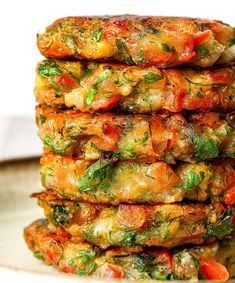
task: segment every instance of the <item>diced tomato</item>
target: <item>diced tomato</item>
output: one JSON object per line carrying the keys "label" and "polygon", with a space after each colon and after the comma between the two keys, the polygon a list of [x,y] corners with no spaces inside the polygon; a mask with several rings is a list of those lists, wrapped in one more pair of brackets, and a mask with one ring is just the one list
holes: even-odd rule
{"label": "diced tomato", "polygon": [[113,22],[114,26],[119,29],[118,32],[119,35],[124,35],[128,30],[128,25],[126,21],[124,20],[117,20]]}
{"label": "diced tomato", "polygon": [[52,264],[57,265],[62,251],[61,249],[59,236],[54,233],[48,233],[42,237],[42,241],[43,245],[45,248],[44,252],[46,256],[48,262]]}
{"label": "diced tomato", "polygon": [[110,30],[107,30],[103,32],[103,38],[104,38],[110,42],[116,43],[115,42],[115,37],[116,35],[114,31]]}
{"label": "diced tomato", "polygon": [[96,137],[92,138],[92,142],[99,148],[106,151],[113,151],[116,149],[117,143],[119,139],[119,129],[110,123],[108,122],[106,122],[102,124],[102,131],[105,136],[103,137]]}
{"label": "diced tomato", "polygon": [[233,187],[229,189],[226,193],[224,197],[224,203],[228,205],[233,205],[235,202],[235,186],[233,186]]}
{"label": "diced tomato", "polygon": [[122,270],[119,266],[112,264],[107,264],[107,265],[104,272],[104,277],[107,278],[123,278],[124,276],[124,274]]}
{"label": "diced tomato", "polygon": [[75,88],[79,85],[78,84],[76,81],[66,74],[63,74],[58,80],[58,84],[62,87],[64,92],[70,92],[72,88],[73,89]]}
{"label": "diced tomato", "polygon": [[205,30],[207,31],[197,33],[194,39],[194,42],[195,46],[201,45],[202,44],[207,41],[211,39],[212,35],[212,34],[211,30]]}
{"label": "diced tomato", "polygon": [[224,281],[229,279],[229,274],[225,266],[219,263],[213,259],[205,258],[202,257],[200,261],[200,270],[207,279],[212,280],[224,280]]}
{"label": "diced tomato", "polygon": [[58,227],[57,230],[57,235],[62,236],[64,238],[70,239],[70,237],[71,237],[69,233],[67,233],[63,227]]}
{"label": "diced tomato", "polygon": [[117,215],[117,221],[122,225],[126,227],[133,228],[139,228],[143,226],[146,220],[147,211],[146,210],[145,206],[137,205],[131,205],[123,204],[125,205],[120,204],[118,208]]}
{"label": "diced tomato", "polygon": [[63,265],[65,266],[59,267],[62,269],[60,270],[66,273],[76,273],[76,272],[75,268],[73,268],[69,266]]}
{"label": "diced tomato", "polygon": [[163,250],[151,252],[152,255],[156,256],[157,260],[163,264],[165,266],[170,269],[172,268],[172,257],[169,251],[170,250],[165,249],[161,249]]}
{"label": "diced tomato", "polygon": [[180,91],[176,97],[177,103],[175,100],[175,111],[178,112],[183,110],[184,99],[187,94],[187,92],[183,90],[181,91]]}
{"label": "diced tomato", "polygon": [[172,138],[168,140],[167,145],[167,149],[171,149],[174,145],[177,139],[177,132],[175,128],[172,130]]}
{"label": "diced tomato", "polygon": [[217,71],[214,70],[213,72],[209,71],[207,73],[211,79],[212,83],[227,85],[225,84],[231,84],[233,81],[233,70],[229,68],[224,68]]}

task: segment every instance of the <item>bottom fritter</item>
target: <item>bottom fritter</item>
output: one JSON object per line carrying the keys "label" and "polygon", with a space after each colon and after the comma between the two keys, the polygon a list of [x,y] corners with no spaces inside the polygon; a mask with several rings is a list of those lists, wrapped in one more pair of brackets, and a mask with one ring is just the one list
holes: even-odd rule
{"label": "bottom fritter", "polygon": [[211,242],[217,239],[221,239],[231,234],[234,230],[235,208],[223,205],[219,203],[205,204],[186,204],[182,203],[149,205],[119,204],[118,206],[83,203],[64,199],[54,193],[48,192],[33,194],[38,200],[39,205],[43,207],[46,216],[54,230],[62,227],[72,238],[73,242],[85,241],[98,246],[103,249],[113,246],[125,247],[148,246],[155,246],[169,248],[187,244],[201,244],[205,242]]}
{"label": "bottom fritter", "polygon": [[25,229],[24,235],[28,246],[37,258],[41,259],[47,263],[53,265],[63,272],[76,274],[80,276],[89,275],[93,277],[126,278],[134,280],[155,279],[161,280],[184,279],[202,279],[200,278],[226,280],[235,275],[235,239],[234,235],[220,242],[214,242],[209,245],[203,246],[180,248],[172,250],[152,248],[145,249],[139,248],[118,248],[114,249],[102,250],[85,242],[75,243],[71,241],[67,233],[62,229],[56,234],[50,229],[47,220],[37,220]]}

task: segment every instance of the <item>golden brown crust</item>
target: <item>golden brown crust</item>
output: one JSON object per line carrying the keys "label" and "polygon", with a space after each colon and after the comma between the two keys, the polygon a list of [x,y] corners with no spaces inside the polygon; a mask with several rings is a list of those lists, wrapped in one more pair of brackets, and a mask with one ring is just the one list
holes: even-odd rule
{"label": "golden brown crust", "polygon": [[130,15],[123,16],[85,17],[68,17],[59,19],[47,28],[44,34],[38,35],[37,40],[38,47],[40,51],[45,57],[54,58],[71,58],[93,60],[106,60],[113,59],[130,64],[135,64],[143,66],[154,65],[161,67],[177,66],[183,64],[191,64],[195,66],[210,66],[217,62],[219,58],[229,45],[233,43],[233,28],[220,22],[200,19],[181,18],[171,17],[145,17]]}

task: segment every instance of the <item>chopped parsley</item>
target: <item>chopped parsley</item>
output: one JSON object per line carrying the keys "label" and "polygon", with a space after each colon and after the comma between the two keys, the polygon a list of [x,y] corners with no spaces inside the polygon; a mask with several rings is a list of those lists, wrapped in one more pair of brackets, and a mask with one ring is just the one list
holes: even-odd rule
{"label": "chopped parsley", "polygon": [[98,84],[102,83],[107,77],[107,73],[108,69],[106,69],[98,78],[96,83],[92,85],[91,89],[88,91],[87,96],[85,100],[85,105],[89,105],[93,102],[94,98],[98,91]]}
{"label": "chopped parsley", "polygon": [[92,250],[79,250],[77,253],[77,257],[74,258],[69,261],[68,265],[70,266],[79,260],[80,264],[85,264],[89,262],[95,258],[96,254],[96,252]]}
{"label": "chopped parsley", "polygon": [[46,60],[48,61],[43,61],[38,67],[38,71],[41,76],[44,77],[54,76],[58,76],[62,75],[62,72],[58,65],[57,65],[55,61],[51,60]]}
{"label": "chopped parsley", "polygon": [[140,52],[138,54],[136,59],[138,63],[149,63],[148,59],[145,54],[141,49]]}
{"label": "chopped parsley", "polygon": [[207,239],[214,236],[219,239],[221,239],[228,235],[229,235],[234,231],[232,218],[233,220],[233,215],[232,210],[229,210],[225,213],[223,214],[215,224],[209,224],[206,226],[207,230],[206,234],[204,235],[204,239]]}
{"label": "chopped parsley", "polygon": [[113,169],[113,162],[108,159],[99,159],[98,161],[87,168],[86,171],[85,175],[79,178],[76,183],[78,186],[80,191],[86,192],[89,191],[94,191],[100,183],[102,181],[107,177],[110,176],[111,173]]}
{"label": "chopped parsley", "polygon": [[205,137],[202,135],[197,135],[193,140],[193,142],[195,146],[195,157],[196,161],[201,161],[214,158],[218,156],[220,152],[218,144],[214,141]]}
{"label": "chopped parsley", "polygon": [[163,43],[161,45],[162,50],[166,51],[167,52],[175,52],[176,51],[174,47],[172,46],[167,45],[169,44]]}
{"label": "chopped parsley", "polygon": [[79,250],[76,257],[71,259],[68,263],[68,266],[70,266],[77,262],[82,265],[89,263],[91,263],[84,269],[78,269],[77,271],[77,275],[80,276],[90,275],[94,270],[96,266],[96,262],[95,264],[93,261],[96,256],[96,252],[92,250]]}
{"label": "chopped parsley", "polygon": [[131,64],[135,63],[134,62],[132,58],[129,54],[125,44],[122,39],[116,38],[116,44],[117,48],[124,57],[125,63]]}
{"label": "chopped parsley", "polygon": [[35,251],[34,253],[34,257],[36,257],[38,259],[43,260],[44,258],[43,253],[40,251]]}
{"label": "chopped parsley", "polygon": [[188,171],[184,179],[184,183],[180,186],[179,187],[185,190],[191,190],[196,186],[200,185],[200,183],[204,180],[205,176],[205,173],[202,171],[201,171],[198,173],[194,172],[192,168],[191,170]]}
{"label": "chopped parsley", "polygon": [[55,97],[57,97],[57,98],[62,96],[62,92],[60,88],[56,83],[57,82],[53,81],[49,83],[49,87],[50,85],[56,92],[55,93]]}
{"label": "chopped parsley", "polygon": [[200,91],[197,91],[196,94],[197,97],[202,98],[204,97]]}
{"label": "chopped parsley", "polygon": [[204,56],[208,54],[209,53],[208,49],[204,48],[198,48],[198,52],[200,56]]}
{"label": "chopped parsley", "polygon": [[189,79],[190,78],[184,77],[186,81],[187,80],[190,84],[193,84],[199,86],[203,86],[207,87],[211,86],[215,86],[217,84],[211,83],[207,83],[209,84],[204,83],[194,82]]}
{"label": "chopped parsley", "polygon": [[122,240],[120,244],[122,246],[131,247],[135,245],[136,243],[136,236],[137,236],[135,231],[128,231],[130,232],[125,232]]}
{"label": "chopped parsley", "polygon": [[95,83],[93,86],[92,84],[92,88],[88,91],[87,96],[85,100],[85,104],[88,105],[89,105],[93,102],[94,98],[98,91],[97,86]]}
{"label": "chopped parsley", "polygon": [[45,116],[40,114],[40,120],[43,125],[46,121],[46,117]]}
{"label": "chopped parsley", "polygon": [[53,207],[53,217],[56,223],[60,226],[62,226],[67,223],[72,219],[73,215],[68,207],[61,205],[57,205]]}
{"label": "chopped parsley", "polygon": [[94,41],[99,42],[101,38],[103,33],[103,29],[101,28],[98,29],[94,32],[93,37],[92,37]]}
{"label": "chopped parsley", "polygon": [[149,72],[145,75],[144,76],[145,83],[150,84],[150,83],[154,83],[158,81],[163,79],[163,78],[160,74],[156,74],[152,72]]}

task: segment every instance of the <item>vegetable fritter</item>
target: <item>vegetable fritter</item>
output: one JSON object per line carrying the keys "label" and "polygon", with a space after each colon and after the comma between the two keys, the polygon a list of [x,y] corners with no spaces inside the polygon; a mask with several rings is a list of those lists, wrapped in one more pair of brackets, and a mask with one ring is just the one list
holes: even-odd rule
{"label": "vegetable fritter", "polygon": [[139,65],[143,67],[155,65],[163,68],[171,66],[176,66],[184,64],[195,66],[208,67],[218,62],[221,56],[224,57],[230,50],[228,48],[234,44],[234,32],[233,28],[221,22],[202,19],[197,19],[170,17],[164,17],[125,15],[123,16],[83,17],[68,17],[59,19],[51,25],[47,27],[45,33],[37,36],[37,44],[40,51],[45,57],[52,58],[67,58],[93,60],[115,60],[132,65]]}
{"label": "vegetable fritter", "polygon": [[44,261],[48,264],[51,264],[63,272],[76,274],[79,276],[84,276],[89,275],[93,277],[125,278],[133,280],[155,279],[156,280],[191,279],[203,279],[226,280],[232,277],[235,269],[233,263],[235,251],[234,250],[234,241],[235,237],[219,242],[215,242],[209,245],[200,246],[188,248],[183,248],[175,250],[159,249],[153,248],[149,249],[133,248],[118,248],[105,251],[84,242],[75,243],[71,241],[70,236],[61,228],[56,235],[47,225],[47,221],[43,220],[37,220],[25,229],[24,236],[28,246],[33,252],[35,257]]}
{"label": "vegetable fritter", "polygon": [[174,166],[170,166],[163,162],[158,162],[152,163],[120,161],[109,159],[100,159],[96,161],[90,161],[82,159],[74,159],[53,154],[44,154],[41,159],[41,172],[43,186],[49,190],[53,190],[65,198],[80,201],[85,201],[93,203],[97,203],[118,204],[123,202],[128,203],[166,203],[179,202],[185,199],[196,201],[204,201],[208,199],[211,201],[221,201],[227,204],[232,205],[235,201],[235,169],[234,171],[235,160],[214,160],[208,163],[202,162],[193,164],[185,163],[180,163]]}
{"label": "vegetable fritter", "polygon": [[104,64],[54,60],[45,60],[39,63],[36,70],[37,74],[35,92],[36,98],[38,103],[44,103],[50,105],[72,107],[83,112],[92,112],[116,108],[119,110],[136,113],[150,113],[159,111],[165,109],[171,112],[179,112],[183,110],[189,110],[204,111],[211,110],[230,111],[235,109],[235,73],[232,68],[194,69],[172,69],[160,70],[156,67],[140,68],[140,67],[106,63]]}
{"label": "vegetable fritter", "polygon": [[137,115],[117,115],[113,113],[99,114],[94,114],[82,113],[70,110],[62,111],[42,106],[38,106],[36,112],[39,129],[39,135],[45,146],[45,151],[50,151],[62,155],[68,155],[89,160],[94,160],[103,156],[116,158],[126,160],[145,160],[149,162],[159,160],[169,163],[173,163],[177,160],[192,162],[197,162],[221,156],[228,157],[235,157],[235,135],[234,126],[235,118],[234,113],[224,115],[220,113],[203,113],[186,116],[179,114],[174,114],[169,116],[155,115],[151,116]]}
{"label": "vegetable fritter", "polygon": [[39,205],[43,207],[47,220],[56,227],[63,227],[72,237],[74,242],[84,240],[105,249],[110,246],[125,246],[129,247],[142,246],[157,246],[170,248],[185,244],[201,244],[206,241],[215,239],[216,238],[221,239],[233,232],[233,215],[235,211],[219,203],[209,204],[168,204],[150,205],[120,204],[117,206],[110,206],[98,204],[82,203],[64,199],[54,193],[46,192],[32,194],[32,196],[37,197]]}

